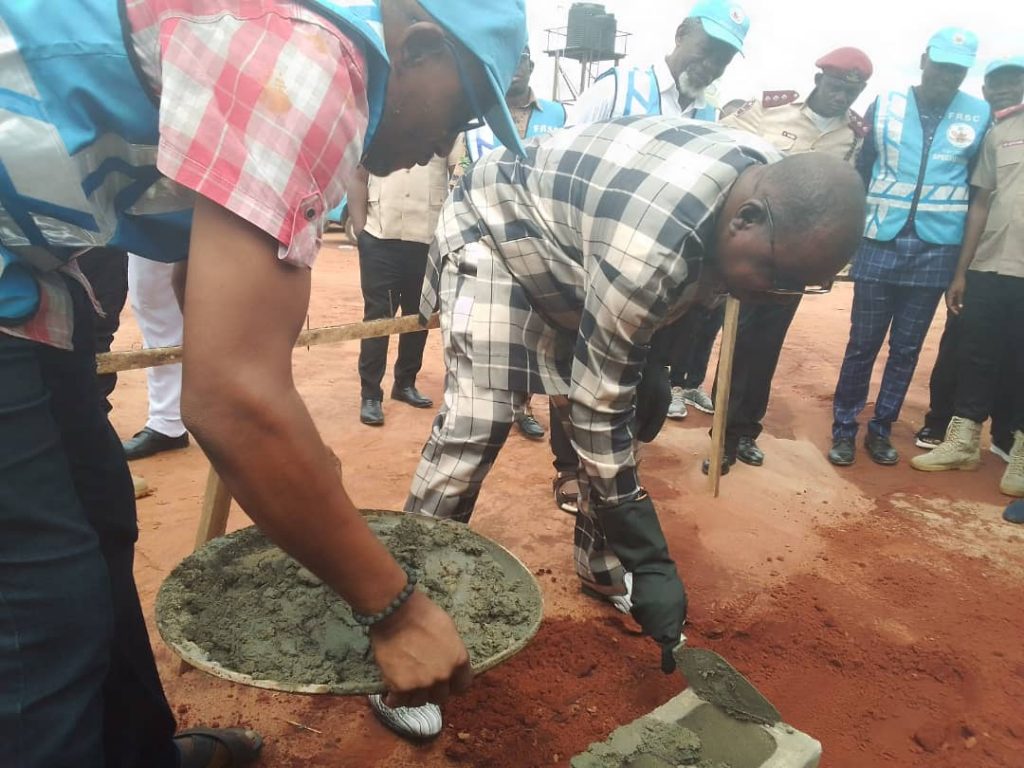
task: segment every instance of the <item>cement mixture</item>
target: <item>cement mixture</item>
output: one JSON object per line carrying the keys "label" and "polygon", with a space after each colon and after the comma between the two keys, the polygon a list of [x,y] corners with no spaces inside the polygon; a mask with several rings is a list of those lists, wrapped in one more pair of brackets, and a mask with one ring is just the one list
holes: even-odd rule
{"label": "cement mixture", "polygon": [[572,759],[571,768],[676,768],[680,766],[692,766],[696,768],[731,768],[725,763],[708,761],[701,758],[702,743],[694,731],[677,724],[670,724],[648,717],[616,730],[607,741],[591,745],[587,752]]}
{"label": "cement mixture", "polygon": [[[179,564],[162,587],[157,602],[157,622],[165,639],[176,649],[192,643],[215,666],[259,680],[300,686],[321,686],[336,692],[366,692],[380,689],[379,673],[373,661],[366,630],[353,620],[349,606],[310,572],[271,543],[253,526],[213,542]],[[468,649],[474,669],[487,668],[524,646],[537,629],[542,609],[539,589],[529,572],[507,552],[460,524],[413,516],[387,514],[367,517],[370,527],[401,563],[419,574],[419,587],[451,614]]]}

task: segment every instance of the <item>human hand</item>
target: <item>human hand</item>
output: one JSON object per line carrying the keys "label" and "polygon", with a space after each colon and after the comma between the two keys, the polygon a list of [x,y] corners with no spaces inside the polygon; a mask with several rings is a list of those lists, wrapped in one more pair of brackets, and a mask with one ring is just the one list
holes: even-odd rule
{"label": "human hand", "polygon": [[966,278],[962,273],[957,273],[947,289],[946,294],[946,302],[948,310],[955,315],[960,315],[964,305],[964,299],[966,291]]}
{"label": "human hand", "polygon": [[604,530],[608,545],[633,577],[632,596],[632,614],[647,635],[662,647],[662,669],[666,674],[675,670],[675,663],[671,652],[679,643],[687,611],[687,600],[684,587],[671,558],[651,498],[645,494],[638,499],[614,506],[594,509]]}
{"label": "human hand", "polygon": [[450,617],[424,594],[417,589],[396,613],[370,628],[370,638],[375,658],[389,693],[384,703],[390,707],[414,707],[430,703],[443,704],[451,694],[463,693],[473,680],[468,653]]}
{"label": "human hand", "polygon": [[648,364],[643,371],[641,380],[636,391],[636,411],[637,441],[650,442],[656,437],[664,423],[671,401],[671,386],[668,369],[662,365]]}

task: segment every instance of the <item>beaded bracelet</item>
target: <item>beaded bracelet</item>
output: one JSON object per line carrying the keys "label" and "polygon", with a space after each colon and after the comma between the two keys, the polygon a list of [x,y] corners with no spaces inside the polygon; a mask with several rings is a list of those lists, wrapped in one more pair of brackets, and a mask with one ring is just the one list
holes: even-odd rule
{"label": "beaded bracelet", "polygon": [[413,594],[418,580],[417,574],[409,568],[402,566],[407,576],[407,582],[405,586],[386,608],[373,615],[361,614],[353,610],[353,618],[360,626],[370,627],[388,618],[403,606]]}

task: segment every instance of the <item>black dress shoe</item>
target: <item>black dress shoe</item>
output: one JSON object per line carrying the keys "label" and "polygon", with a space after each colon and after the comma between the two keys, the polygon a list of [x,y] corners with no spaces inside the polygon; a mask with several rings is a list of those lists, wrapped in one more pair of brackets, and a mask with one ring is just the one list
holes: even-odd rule
{"label": "black dress shoe", "polygon": [[365,398],[361,400],[360,421],[364,424],[372,426],[382,426],[384,423],[384,416],[381,401],[375,399]]}
{"label": "black dress shoe", "polygon": [[391,392],[391,398],[408,404],[417,408],[429,408],[433,406],[433,401],[419,392],[414,386],[410,386],[402,387],[394,386]]}
{"label": "black dress shoe", "polygon": [[537,421],[533,415],[524,413],[517,413],[515,417],[515,423],[522,434],[529,439],[534,440],[540,440],[544,438],[546,433],[544,427]]}
{"label": "black dress shoe", "polygon": [[764,454],[757,445],[754,439],[750,437],[740,437],[736,452],[736,458],[743,463],[753,466],[759,466],[763,465],[764,459]]}
{"label": "black dress shoe", "polygon": [[832,446],[827,455],[829,460],[833,465],[840,466],[847,466],[852,465],[855,461],[856,455],[855,442],[853,438],[838,438],[833,441]]}
{"label": "black dress shoe", "polygon": [[[736,463],[737,457],[736,453],[727,449],[723,457],[722,463],[721,474],[723,476],[729,473],[731,466]],[[704,475],[708,475],[710,467],[710,459],[705,459],[702,463],[701,470]]]}
{"label": "black dress shoe", "polygon": [[890,442],[889,438],[873,434],[869,432],[865,437],[864,446],[868,452],[871,459],[880,465],[889,466],[897,464],[899,460],[899,454]]}
{"label": "black dress shoe", "polygon": [[166,435],[147,427],[136,433],[131,439],[121,442],[128,461],[148,457],[162,452],[184,448],[189,445],[189,437],[187,433],[174,437]]}

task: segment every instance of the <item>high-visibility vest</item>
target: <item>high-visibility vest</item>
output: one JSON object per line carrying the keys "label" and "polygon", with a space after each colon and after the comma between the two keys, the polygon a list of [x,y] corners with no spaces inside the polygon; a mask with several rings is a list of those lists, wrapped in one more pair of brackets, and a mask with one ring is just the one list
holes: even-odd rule
{"label": "high-visibility vest", "polygon": [[865,237],[882,241],[892,241],[905,226],[913,211],[916,234],[928,243],[954,245],[962,242],[969,200],[969,163],[981,146],[990,118],[990,106],[981,99],[959,92],[947,109],[926,152],[917,103],[912,90],[891,92],[879,98],[875,106],[874,133],[877,156],[868,190]]}
{"label": "high-visibility vest", "polygon": [[[532,111],[527,125],[526,134],[522,139],[528,139],[547,134],[564,127],[567,117],[566,109],[561,103],[548,100],[536,99],[537,108]],[[488,125],[484,125],[465,134],[467,152],[470,162],[476,162],[483,154],[502,146]]]}
{"label": "high-visibility vest", "polygon": [[[611,118],[639,115],[659,115],[663,112],[661,100],[661,87],[655,70],[652,66],[645,68],[629,68],[615,67],[600,75],[598,79],[609,77],[615,78],[615,101]],[[713,106],[707,105],[695,111],[693,118],[714,123],[717,119],[717,109]]]}
{"label": "high-visibility vest", "polygon": [[[57,13],[52,0],[3,0],[0,4],[0,309],[11,323],[18,296],[24,296],[25,266],[44,271],[58,267],[80,249],[105,245],[161,261],[177,261],[187,256],[193,196],[157,171],[158,107],[133,62],[117,0],[76,0],[73,12]],[[363,47],[369,70],[370,123],[366,137],[367,144],[381,116],[388,69],[378,3],[367,0],[306,0],[308,4]]]}

